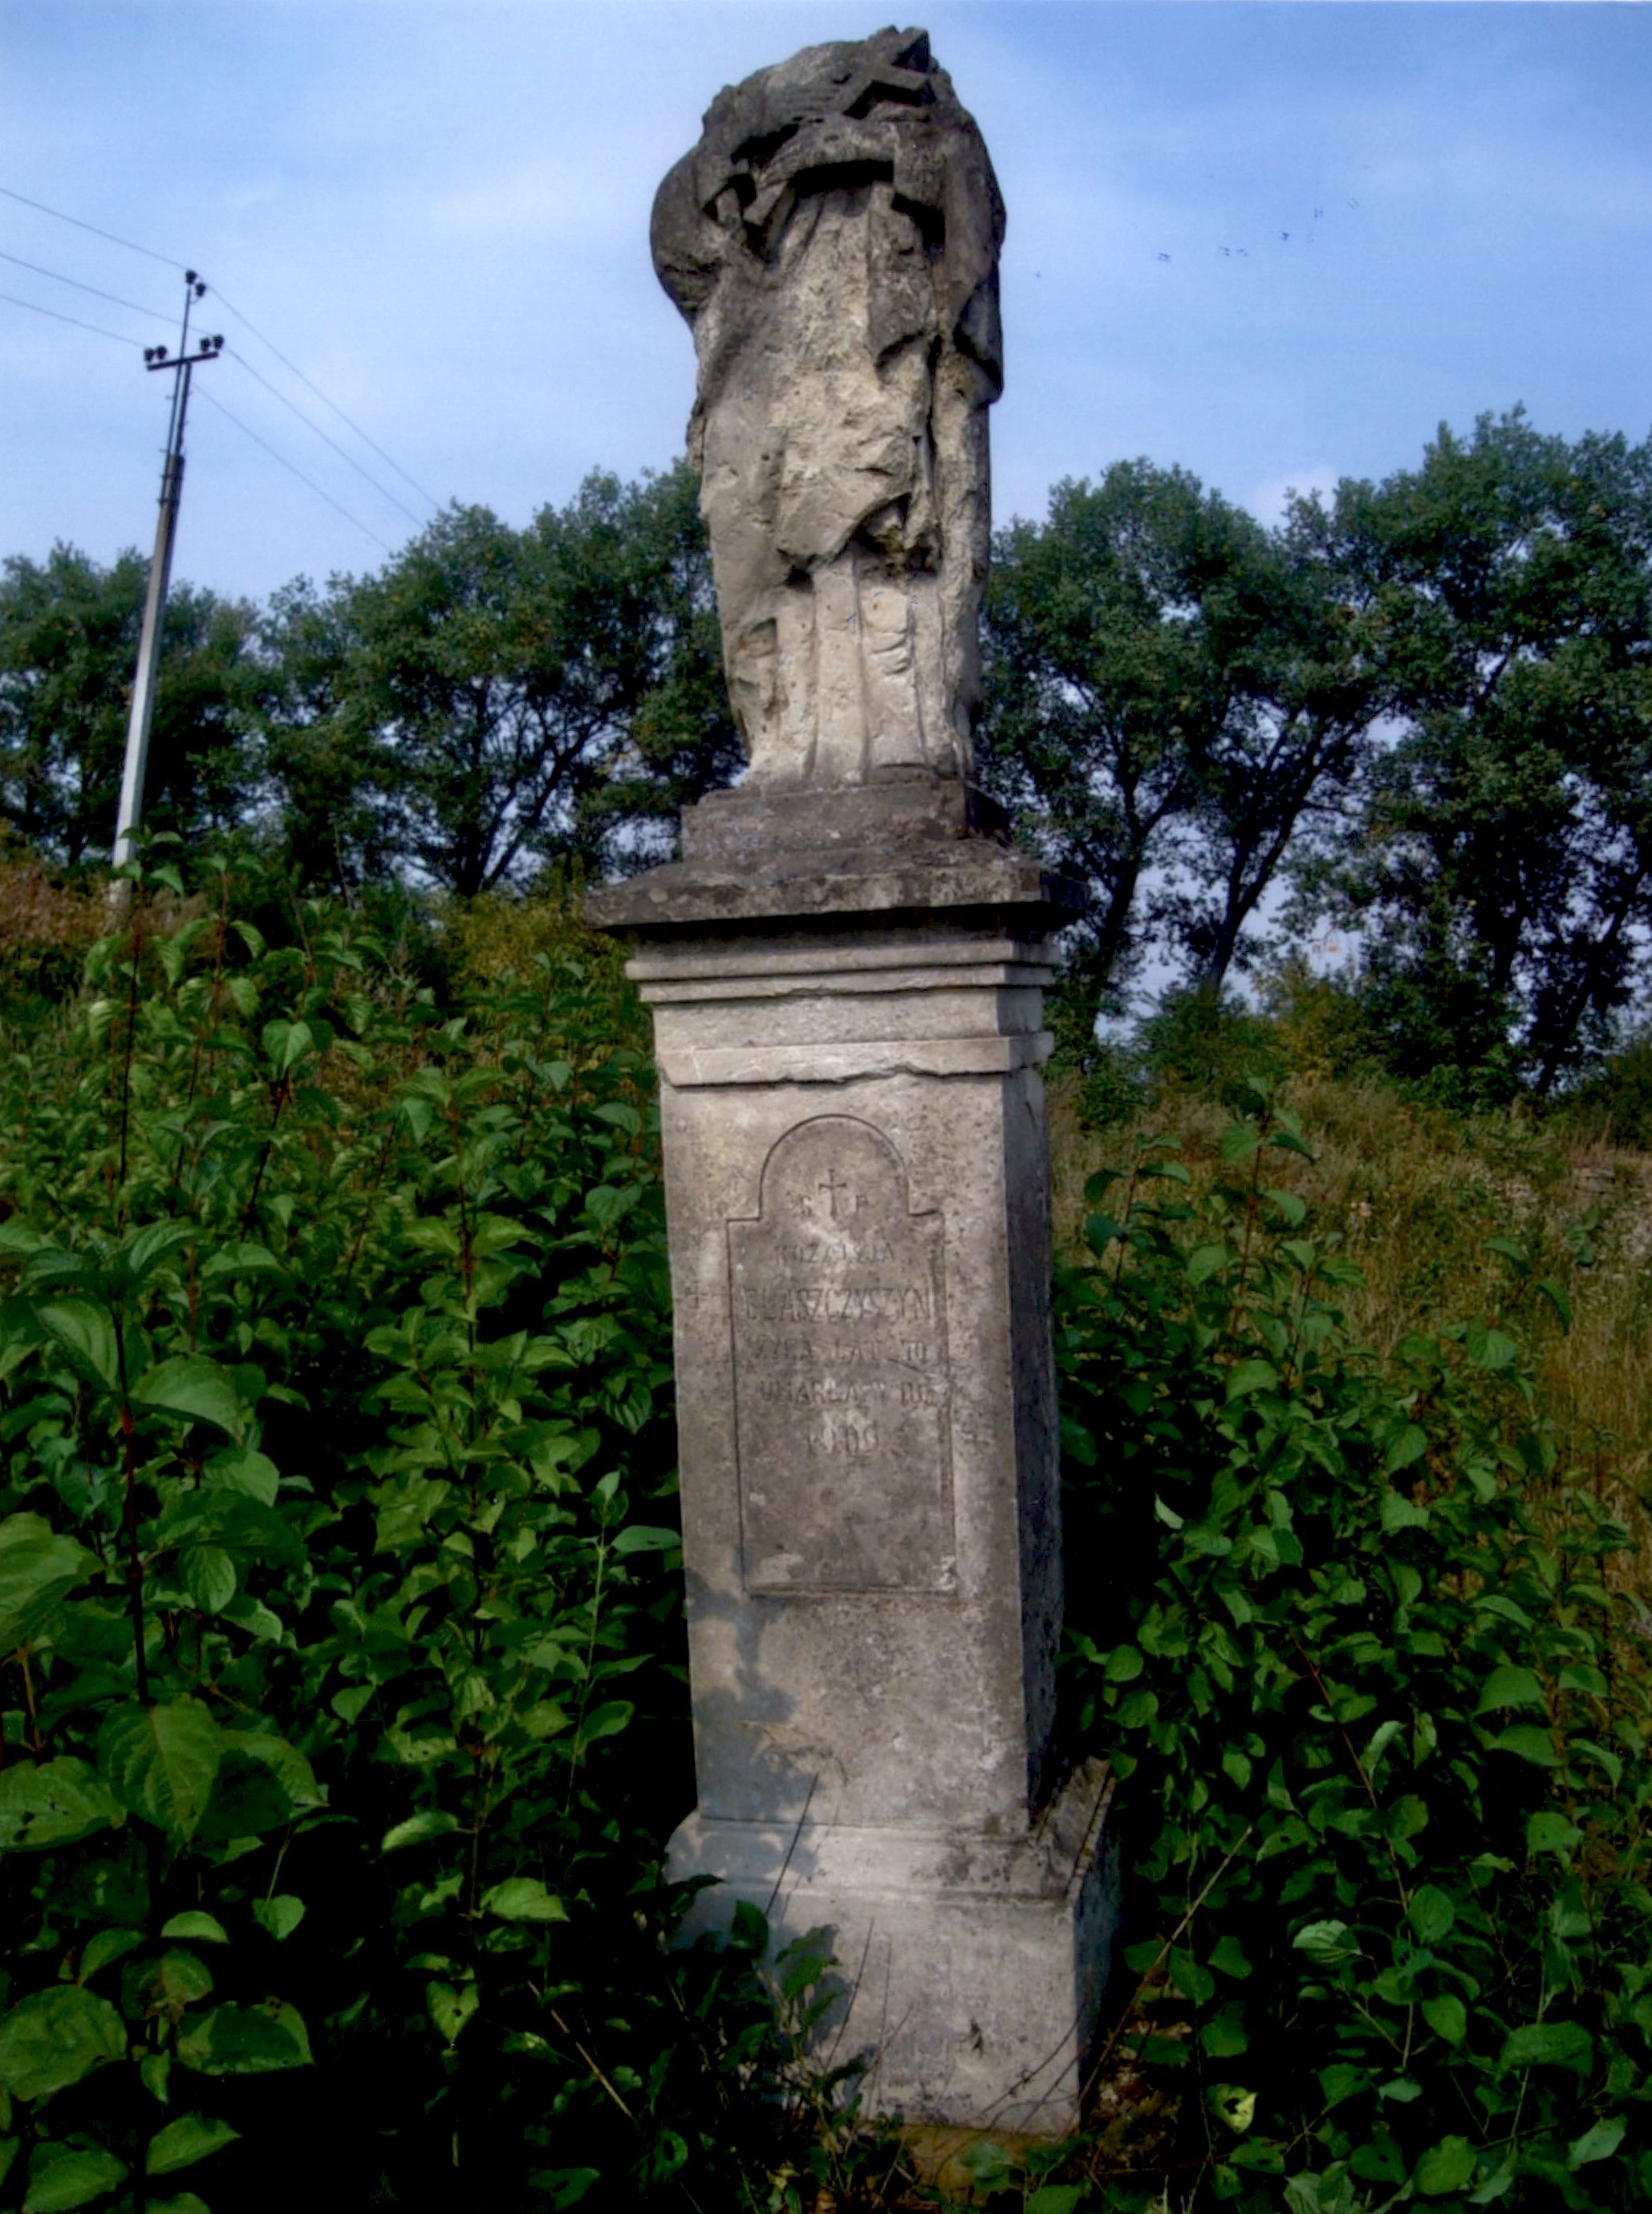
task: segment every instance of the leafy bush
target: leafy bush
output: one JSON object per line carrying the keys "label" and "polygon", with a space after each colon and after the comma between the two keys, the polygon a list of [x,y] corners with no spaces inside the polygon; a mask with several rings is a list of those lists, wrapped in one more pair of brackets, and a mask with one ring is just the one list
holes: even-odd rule
{"label": "leafy bush", "polygon": [[[1100,1210],[1116,1179],[1093,1180],[1090,1263],[1064,1276],[1059,1326],[1075,1475],[1069,1527],[1069,1594],[1081,1732],[1111,1754],[1121,1786],[1136,1930],[1125,1957],[1139,1985],[1104,2058],[1179,2101],[1179,2140],[1163,2164],[1173,2197],[1310,2214],[1398,2205],[1631,2207],[1652,2191],[1652,1898],[1644,1888],[1647,1694],[1631,1608],[1610,1569],[1625,1535],[1563,1471],[1512,1336],[1479,1324],[1408,1339],[1389,1373],[1349,1343],[1337,1303],[1352,1264],[1306,1232],[1304,1202],[1276,1176],[1303,1144],[1289,1116],[1265,1109],[1227,1133],[1225,1177],[1196,1206],[1182,1165],[1151,1141],[1138,1152],[1114,1214]],[[1115,2184],[1109,2204],[1147,2203]]]}
{"label": "leafy bush", "polygon": [[[797,2040],[774,2016],[750,1942],[714,1959],[671,1957],[658,1848],[693,1792],[679,1617],[665,1257],[649,1070],[611,951],[572,942],[457,1013],[439,1008],[350,917],[309,907],[280,945],[246,920],[227,874],[213,905],[180,905],[178,880],[170,919],[141,900],[130,928],[98,944],[68,1040],[12,1060],[0,1101],[0,1648],[6,1693],[0,1735],[0,2206],[201,2211],[197,2163],[217,2205],[573,2205],[606,2179],[631,2195],[719,2172],[736,2090],[779,2091],[744,2138],[774,2137],[796,2073]],[[792,1963],[798,2006],[821,1969]]]}

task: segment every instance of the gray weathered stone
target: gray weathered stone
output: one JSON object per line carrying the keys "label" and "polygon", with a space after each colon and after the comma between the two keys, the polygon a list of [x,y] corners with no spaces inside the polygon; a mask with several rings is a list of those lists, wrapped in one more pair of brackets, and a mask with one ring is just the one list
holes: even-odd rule
{"label": "gray weathered stone", "polygon": [[656,266],[694,324],[701,370],[695,421],[731,688],[751,749],[749,779],[685,812],[682,860],[592,894],[591,920],[633,940],[631,972],[654,1015],[674,1300],[679,1447],[698,1804],[670,1843],[671,1874],[717,1879],[694,1899],[688,1930],[725,1924],[741,1900],[768,1915],[779,1942],[825,1927],[839,1966],[822,2057],[869,2056],[868,2104],[918,2119],[1058,2133],[1074,2127],[1113,1924],[1104,1771],[1065,1771],[1054,1728],[1062,1580],[1042,1011],[1054,934],[1078,909],[1074,891],[1006,841],[1001,816],[968,781],[976,610],[988,532],[984,406],[998,389],[995,260],[1003,217],[983,146],[920,34],[886,32],[858,46],[819,46],[719,96],[700,146],[665,180],[655,212]]}
{"label": "gray weathered stone", "polygon": [[1002,386],[996,267],[1005,217],[982,138],[919,32],[889,29],[864,40],[814,46],[720,93],[706,115],[701,141],[666,176],[654,204],[652,250],[662,282],[694,327],[700,373],[690,437],[712,546],[730,689],[757,786],[835,786],[913,769],[966,774],[978,690],[977,614],[990,526],[986,408]]}
{"label": "gray weathered stone", "polygon": [[699,1807],[672,1842],[672,1874],[715,1875],[689,1926],[725,1923],[739,1899],[769,1912],[782,1939],[828,1926],[843,1985],[833,2049],[875,2054],[874,2101],[917,2118],[1060,2131],[1076,2122],[1082,2061],[1106,1960],[1113,1906],[1103,1845],[1104,1778],[1063,1776],[1053,1733],[1061,1567],[1042,1017],[1051,931],[1067,914],[1037,865],[989,839],[933,835],[880,851],[791,856],[800,873],[698,878],[689,864],[606,891],[597,912],[638,943],[630,971],[652,1011],[659,1072],[675,1310],[680,1459]]}

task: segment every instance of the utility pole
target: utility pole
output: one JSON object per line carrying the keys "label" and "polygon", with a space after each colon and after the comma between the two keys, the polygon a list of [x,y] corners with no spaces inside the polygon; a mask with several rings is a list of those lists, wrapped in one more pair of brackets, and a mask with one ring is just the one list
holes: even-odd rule
{"label": "utility pole", "polygon": [[[207,286],[193,270],[185,272],[186,295],[179,350],[174,356],[164,346],[144,349],[148,370],[172,370],[174,383],[155,545],[149,574],[117,816],[112,863],[117,871],[132,859],[140,823],[157,680],[163,620],[184,473],[184,431],[193,367],[218,357],[224,342],[222,335],[199,339],[193,354],[188,348],[191,309],[206,293]],[[122,915],[130,903],[130,884],[123,880],[111,885],[111,904]]]}

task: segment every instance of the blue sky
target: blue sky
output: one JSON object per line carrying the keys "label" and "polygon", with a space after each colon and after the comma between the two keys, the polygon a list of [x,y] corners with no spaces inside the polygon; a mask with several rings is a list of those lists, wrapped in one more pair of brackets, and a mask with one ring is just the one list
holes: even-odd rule
{"label": "blue sky", "polygon": [[[1435,426],[1523,402],[1541,429],[1652,431],[1652,16],[1641,6],[1065,0],[940,0],[921,17],[989,141],[1010,211],[1004,274],[1009,386],[994,419],[997,515],[1042,513],[1049,484],[1142,453],[1270,513],[1285,489],[1414,464]],[[801,0],[0,0],[0,185],[193,266],[436,499],[480,501],[519,522],[600,464],[628,474],[675,456],[691,395],[692,347],[648,266],[646,223],[654,187],[719,86],[817,39],[864,34],[880,16]],[[347,521],[210,404],[194,409],[177,573],[223,590],[263,595],[294,574],[370,568],[433,511],[213,297],[206,320],[237,354],[202,374],[201,386],[353,516]],[[0,552],[41,555],[60,536],[104,559],[151,535],[166,395],[136,349],[0,301]],[[0,260],[0,291],[149,342],[174,336],[177,273],[0,196],[0,249],[154,310],[144,316]],[[256,368],[411,511],[400,511],[254,379]]]}

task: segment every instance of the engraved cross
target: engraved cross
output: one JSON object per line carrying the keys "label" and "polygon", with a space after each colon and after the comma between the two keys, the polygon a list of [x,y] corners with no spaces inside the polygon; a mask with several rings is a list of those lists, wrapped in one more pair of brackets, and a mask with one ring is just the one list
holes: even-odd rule
{"label": "engraved cross", "polygon": [[829,1171],[828,1177],[821,1181],[817,1188],[827,1195],[831,1219],[835,1221],[839,1220],[838,1194],[848,1194],[854,1189],[848,1179],[839,1179],[834,1171]]}

